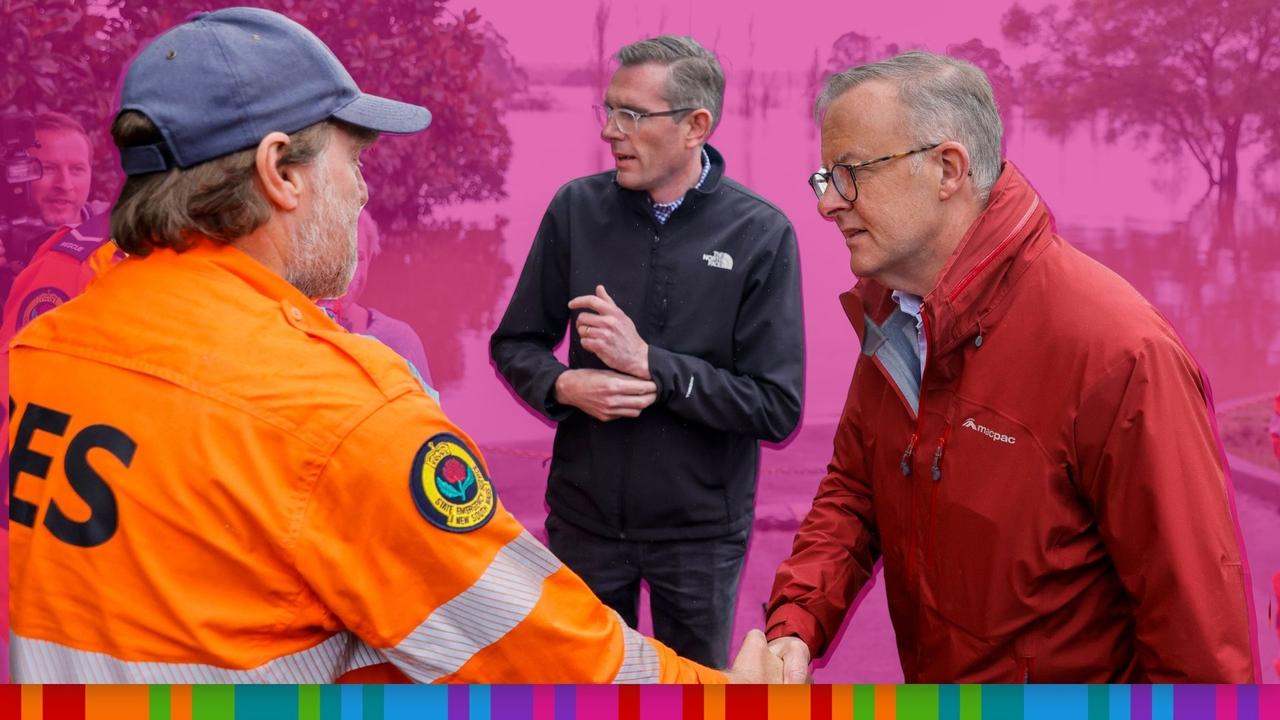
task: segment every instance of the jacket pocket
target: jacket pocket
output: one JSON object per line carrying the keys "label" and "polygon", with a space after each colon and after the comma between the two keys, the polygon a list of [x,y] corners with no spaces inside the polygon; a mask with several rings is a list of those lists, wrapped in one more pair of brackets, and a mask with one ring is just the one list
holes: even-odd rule
{"label": "jacket pocket", "polygon": [[991,410],[958,397],[947,420],[951,428],[945,435],[945,453],[940,452],[942,436],[923,445],[922,453],[937,460],[937,472],[925,476],[937,498],[922,503],[925,526],[925,565],[938,615],[977,637],[993,642],[1014,636],[1042,611],[1037,606],[1038,583],[1052,570],[1047,560],[1060,514],[1050,488],[1052,470],[1040,448],[1018,423]]}

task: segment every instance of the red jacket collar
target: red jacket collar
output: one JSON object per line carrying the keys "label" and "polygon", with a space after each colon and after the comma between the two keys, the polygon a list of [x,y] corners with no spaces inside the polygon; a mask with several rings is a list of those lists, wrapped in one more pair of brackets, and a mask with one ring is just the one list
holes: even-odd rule
{"label": "red jacket collar", "polygon": [[[1032,187],[1012,163],[1005,160],[1002,172],[992,190],[987,207],[971,226],[944,268],[937,285],[923,300],[932,352],[942,353],[981,330],[987,331],[999,321],[994,312],[1007,292],[1047,243],[1053,232],[1053,217]],[[898,307],[891,297],[892,290],[871,279],[864,278],[851,290],[841,295],[841,302],[861,340],[865,335],[865,315],[880,323]]]}

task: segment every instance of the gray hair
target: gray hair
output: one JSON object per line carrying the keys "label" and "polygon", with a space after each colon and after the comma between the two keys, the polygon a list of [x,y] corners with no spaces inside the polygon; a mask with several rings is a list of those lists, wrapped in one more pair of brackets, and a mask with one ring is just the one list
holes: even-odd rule
{"label": "gray hair", "polygon": [[712,116],[712,132],[718,125],[721,118],[726,83],[722,68],[715,56],[691,37],[664,35],[625,45],[615,55],[621,66],[652,64],[668,66],[669,73],[663,95],[672,108],[687,107],[708,109]]}
{"label": "gray hair", "polygon": [[[854,67],[829,77],[815,103],[815,116],[820,123],[828,107],[844,93],[868,81],[879,80],[895,83],[906,115],[912,142],[923,145],[952,140],[964,146],[970,154],[973,179],[980,200],[985,204],[1001,171],[1001,148],[1002,126],[990,81],[982,70],[966,61],[927,52],[912,51],[878,62]],[[918,155],[913,160],[913,171],[918,171],[924,162]]]}

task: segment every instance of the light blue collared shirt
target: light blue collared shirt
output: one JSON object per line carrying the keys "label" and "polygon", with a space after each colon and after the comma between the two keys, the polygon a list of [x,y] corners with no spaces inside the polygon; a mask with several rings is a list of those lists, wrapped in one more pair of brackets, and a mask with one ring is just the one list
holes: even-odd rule
{"label": "light blue collared shirt", "polygon": [[920,372],[922,380],[927,354],[927,343],[923,327],[923,320],[921,310],[923,299],[913,294],[894,290],[891,297],[897,302],[901,310],[914,318],[916,323],[916,330],[917,342],[920,364]]}

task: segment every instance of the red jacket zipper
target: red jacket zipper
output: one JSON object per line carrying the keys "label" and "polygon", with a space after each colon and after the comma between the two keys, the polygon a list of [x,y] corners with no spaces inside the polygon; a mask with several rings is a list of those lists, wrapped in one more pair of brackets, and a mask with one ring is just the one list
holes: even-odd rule
{"label": "red jacket zipper", "polygon": [[912,473],[912,463],[914,452],[922,430],[924,413],[925,389],[924,376],[927,372],[928,364],[927,359],[929,344],[928,323],[924,304],[922,303],[920,309],[926,348],[926,357],[921,359],[923,369],[921,377],[919,397],[917,402],[915,428],[908,445],[901,458],[900,468],[903,475],[909,477]]}
{"label": "red jacket zipper", "polygon": [[1023,216],[1003,241],[975,266],[947,296],[948,301],[954,301],[958,296],[991,261],[996,257],[1013,241],[1015,237],[1025,226],[1039,204],[1039,198],[1037,194],[1033,199],[1032,203]]}
{"label": "red jacket zipper", "polygon": [[935,483],[940,481],[942,477],[941,462],[951,430],[951,423],[948,421],[941,436],[939,437],[937,449],[935,449],[931,471],[931,478]]}
{"label": "red jacket zipper", "polygon": [[936,523],[937,519],[936,506],[939,487],[942,477],[941,462],[951,430],[951,423],[948,421],[940,438],[938,446],[935,451],[931,471],[931,484],[928,513],[926,543],[925,548],[926,558],[933,558],[936,546]]}
{"label": "red jacket zipper", "polygon": [[[915,428],[901,461],[901,467],[904,477],[911,476],[914,453],[923,428],[925,389],[924,379],[928,369],[929,327],[926,308],[922,302],[920,310],[926,350],[925,357],[921,358],[922,368],[919,397],[917,405]],[[913,588],[916,584],[914,576],[916,546],[916,509],[915,484],[911,483],[908,489],[911,494],[911,506],[909,528],[908,551],[906,561],[906,573],[908,585]],[[917,644],[916,653],[916,665],[920,664],[920,648]]]}

